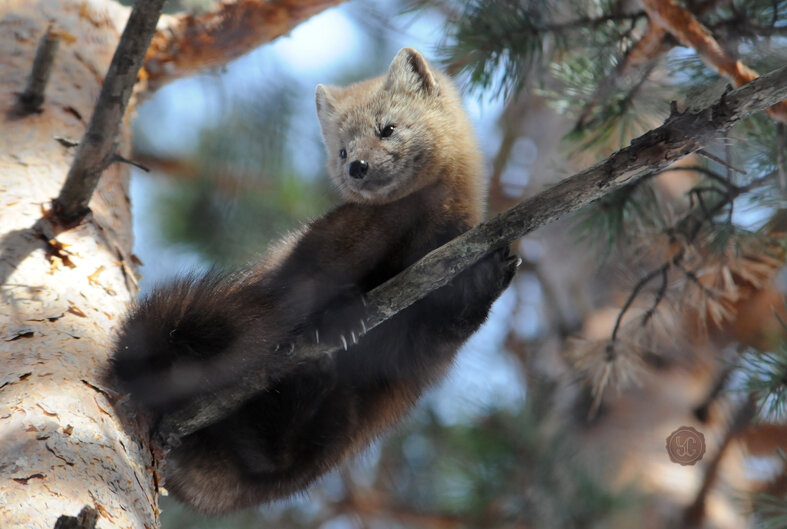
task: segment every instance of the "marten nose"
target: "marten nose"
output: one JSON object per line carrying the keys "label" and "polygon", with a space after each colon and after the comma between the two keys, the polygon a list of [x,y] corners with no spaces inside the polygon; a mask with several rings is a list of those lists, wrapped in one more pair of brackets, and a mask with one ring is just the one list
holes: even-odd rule
{"label": "marten nose", "polygon": [[349,164],[348,169],[350,176],[357,179],[363,179],[367,172],[369,167],[367,162],[363,160],[356,160]]}

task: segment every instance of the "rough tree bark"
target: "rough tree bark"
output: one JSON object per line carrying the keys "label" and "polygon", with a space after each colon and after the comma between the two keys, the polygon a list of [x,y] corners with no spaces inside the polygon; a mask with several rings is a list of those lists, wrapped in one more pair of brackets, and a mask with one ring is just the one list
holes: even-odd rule
{"label": "rough tree bark", "polygon": [[[91,204],[93,215],[76,229],[53,235],[40,220],[43,210],[58,193],[74,153],[55,138],[81,138],[128,11],[114,4],[99,5],[73,0],[12,0],[0,5],[0,240],[0,484],[0,527],[52,527],[61,514],[76,516],[86,504],[98,510],[101,527],[155,527],[158,504],[150,470],[152,459],[145,441],[132,438],[121,425],[99,381],[110,347],[110,335],[137,290],[130,256],[132,239],[126,168],[116,164],[105,172]],[[40,112],[25,113],[17,102],[26,85],[36,49],[50,22],[61,41]],[[125,151],[129,144],[127,132],[120,138]]]}
{"label": "rough tree bark", "polygon": [[[111,405],[116,396],[101,381],[111,347],[111,335],[137,290],[133,256],[127,166],[115,163],[104,172],[89,204],[91,212],[77,227],[63,231],[54,227],[45,211],[59,192],[74,158],[73,145],[82,138],[129,11],[114,2],[99,0],[6,0],[0,3],[0,374],[0,527],[54,527],[62,525],[61,515],[76,517],[70,522],[101,527],[158,527],[156,464],[142,426],[132,417],[120,417]],[[210,64],[225,62],[296,25],[309,16],[339,1],[311,2],[309,9],[292,9],[292,0],[265,2],[241,1],[262,36],[229,46],[213,45]],[[39,42],[47,35],[61,44],[50,48],[37,63],[52,66],[42,102],[38,88],[45,85],[46,74],[28,84]],[[222,4],[211,37],[222,41],[222,30],[233,32],[238,24],[221,24],[221,13],[231,13],[231,2]],[[129,114],[120,123],[119,147],[115,154],[127,155],[129,144]],[[168,33],[170,41],[184,46],[199,35]],[[176,72],[181,76],[191,70],[185,66]],[[254,4],[264,15],[253,17]],[[263,31],[267,20],[274,29]]]}

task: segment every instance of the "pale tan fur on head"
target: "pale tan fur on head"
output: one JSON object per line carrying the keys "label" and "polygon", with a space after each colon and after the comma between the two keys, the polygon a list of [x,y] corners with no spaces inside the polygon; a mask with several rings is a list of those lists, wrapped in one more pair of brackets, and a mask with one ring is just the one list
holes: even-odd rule
{"label": "pale tan fur on head", "polygon": [[[479,204],[465,204],[475,222],[480,218],[484,198],[480,156],[470,123],[462,108],[461,99],[449,78],[429,65],[419,52],[411,48],[402,48],[393,60],[386,74],[342,88],[318,85],[316,92],[317,109],[328,158],[328,168],[332,179],[348,201],[366,203],[384,203],[396,200],[437,181],[451,188],[452,194],[463,194],[471,201],[475,200]],[[363,160],[368,168],[362,177],[350,175],[350,163]],[[384,129],[389,125],[395,127],[390,135],[385,134]]]}

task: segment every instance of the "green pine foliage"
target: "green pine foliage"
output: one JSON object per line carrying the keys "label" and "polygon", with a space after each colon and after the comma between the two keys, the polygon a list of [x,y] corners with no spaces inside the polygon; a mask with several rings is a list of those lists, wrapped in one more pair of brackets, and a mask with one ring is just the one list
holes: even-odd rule
{"label": "green pine foliage", "polygon": [[[782,341],[779,348],[774,351],[767,352],[752,350],[742,356],[740,370],[745,376],[743,387],[744,391],[751,393],[757,396],[760,409],[765,416],[778,420],[783,420],[787,411],[787,341]],[[780,320],[783,330],[787,332],[787,326]]]}
{"label": "green pine foliage", "polygon": [[[620,12],[617,2],[574,2],[567,11],[566,3],[524,0],[516,2],[469,2],[458,24],[447,26],[451,33],[444,60],[466,76],[467,83],[478,90],[494,90],[509,98],[538,96],[544,98],[555,110],[568,116],[575,125],[564,138],[566,151],[583,154],[583,159],[600,160],[666,119],[672,101],[679,102],[678,111],[692,111],[720,98],[728,84],[693,50],[670,41],[667,53],[655,54],[650,61],[630,68],[626,59],[649,24],[641,12]],[[646,271],[661,267],[649,247],[658,241],[671,251],[664,251],[665,282],[637,282],[634,292],[653,292],[656,302],[648,311],[655,311],[668,283],[685,285],[670,294],[675,300],[688,295],[701,310],[716,310],[715,325],[735,291],[725,292],[721,285],[702,283],[704,275],[718,273],[753,281],[747,260],[759,254],[783,262],[787,179],[787,136],[785,126],[764,113],[739,124],[708,150],[682,177],[692,182],[684,196],[676,197],[662,193],[657,175],[621,189],[588,206],[577,216],[577,236],[595,247],[604,259],[629,259]],[[764,0],[707,3],[688,1],[683,3],[713,34],[727,53],[762,74],[784,65],[787,60],[787,2]],[[783,421],[787,396],[787,342],[770,351],[748,350],[738,368],[744,379],[743,390],[758,397],[762,418]],[[754,502],[764,528],[787,526],[787,502],[782,498],[764,495]]]}
{"label": "green pine foliage", "polygon": [[783,498],[768,494],[761,494],[756,496],[754,503],[754,508],[756,515],[756,529],[782,529],[787,526],[787,503]]}

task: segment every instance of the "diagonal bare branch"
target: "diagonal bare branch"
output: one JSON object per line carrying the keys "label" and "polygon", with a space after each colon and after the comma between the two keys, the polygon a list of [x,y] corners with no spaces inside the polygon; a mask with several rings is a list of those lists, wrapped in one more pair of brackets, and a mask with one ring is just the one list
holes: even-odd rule
{"label": "diagonal bare branch", "polygon": [[89,211],[88,204],[103,171],[112,163],[115,152],[117,135],[143,60],[154,32],[164,0],[136,0],[111,62],[87,129],[81,141],[60,194],[52,203],[54,217],[62,225],[71,226],[79,223]]}

